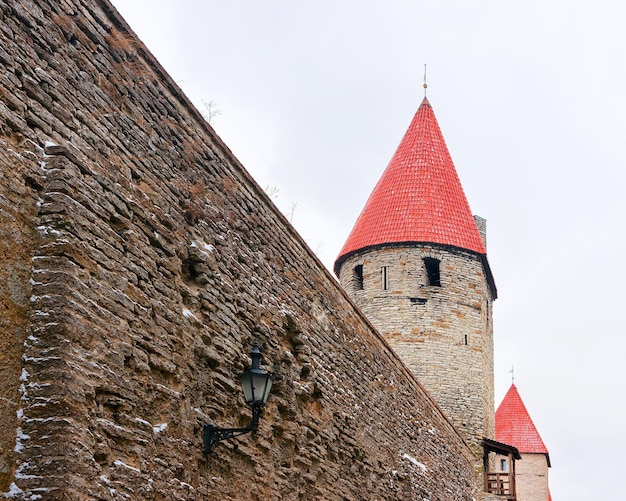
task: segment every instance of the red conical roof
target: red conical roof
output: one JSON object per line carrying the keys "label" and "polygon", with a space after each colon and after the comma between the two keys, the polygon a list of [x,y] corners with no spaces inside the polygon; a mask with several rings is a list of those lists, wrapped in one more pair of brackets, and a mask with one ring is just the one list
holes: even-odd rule
{"label": "red conical roof", "polygon": [[387,243],[420,242],[444,244],[462,248],[484,255],[486,251],[440,129],[430,103],[424,98],[391,161],[373,191],[337,259],[336,268],[349,253],[368,247]]}
{"label": "red conical roof", "polygon": [[497,441],[516,447],[520,453],[531,453],[546,454],[549,467],[550,463],[547,449],[538,432],[517,390],[516,386],[512,384],[497,410],[495,414],[496,436]]}

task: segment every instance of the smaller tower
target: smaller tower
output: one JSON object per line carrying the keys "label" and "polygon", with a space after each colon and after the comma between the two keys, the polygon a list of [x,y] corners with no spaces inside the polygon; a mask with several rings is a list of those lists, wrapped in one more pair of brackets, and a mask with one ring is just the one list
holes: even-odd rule
{"label": "smaller tower", "polygon": [[[551,500],[548,482],[548,469],[551,465],[548,451],[535,426],[514,384],[513,383],[495,413],[496,441],[513,446],[519,450],[522,460],[516,463],[516,484],[517,498],[521,501],[547,501]],[[502,471],[509,466],[505,463],[501,463],[498,468]]]}

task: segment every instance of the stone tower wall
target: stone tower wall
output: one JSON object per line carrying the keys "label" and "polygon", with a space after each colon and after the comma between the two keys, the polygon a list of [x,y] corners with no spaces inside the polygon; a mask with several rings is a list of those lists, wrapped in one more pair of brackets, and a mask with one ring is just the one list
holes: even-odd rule
{"label": "stone tower wall", "polygon": [[[284,218],[114,10],[105,0],[11,0],[0,3],[0,356],[0,491],[22,500],[136,500],[319,499],[327,500],[400,499],[465,500],[475,497],[471,452],[456,430]],[[211,457],[202,455],[201,425],[243,426],[250,420],[234,375],[246,368],[253,336],[258,338],[265,356],[264,366],[277,375],[258,433],[220,443]]]}
{"label": "stone tower wall", "polygon": [[[469,252],[441,246],[424,244],[408,246],[387,246],[371,249],[352,255],[342,263],[339,278],[349,295],[424,385],[444,411],[473,446],[478,457],[482,457],[482,450],[479,444],[483,437],[494,438],[492,299],[480,258]],[[430,285],[423,258],[433,258],[440,261],[440,286]],[[363,274],[362,289],[355,276],[355,266],[362,266]],[[383,289],[383,267],[387,267],[388,290]]]}

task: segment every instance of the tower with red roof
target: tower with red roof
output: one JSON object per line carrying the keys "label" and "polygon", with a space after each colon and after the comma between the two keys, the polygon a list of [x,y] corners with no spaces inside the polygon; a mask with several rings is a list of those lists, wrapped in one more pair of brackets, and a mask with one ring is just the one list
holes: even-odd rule
{"label": "tower with red roof", "polygon": [[486,256],[484,220],[473,217],[449,152],[429,101],[424,98],[400,144],[369,198],[335,263],[335,271],[345,290],[413,372],[476,451],[477,456],[482,456],[481,439],[494,437],[492,302],[496,296],[496,288]]}
{"label": "tower with red roof", "polygon": [[[516,463],[516,474],[517,498],[521,501],[546,501],[551,498],[548,483],[548,469],[551,465],[548,451],[514,384],[512,384],[497,410],[495,414],[496,440],[513,446],[519,450],[522,460]],[[504,462],[501,467],[508,467]]]}

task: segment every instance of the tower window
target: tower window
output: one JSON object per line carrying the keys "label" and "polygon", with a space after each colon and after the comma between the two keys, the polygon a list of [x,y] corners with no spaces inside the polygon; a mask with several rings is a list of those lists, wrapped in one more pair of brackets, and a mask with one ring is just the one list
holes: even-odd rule
{"label": "tower window", "polygon": [[388,290],[388,266],[382,266],[381,269],[381,276],[382,290]]}
{"label": "tower window", "polygon": [[464,345],[466,345],[467,347],[468,343],[468,335],[466,334],[464,334]]}
{"label": "tower window", "polygon": [[354,283],[356,290],[363,290],[364,286],[363,279],[363,265],[358,265],[354,267],[353,273],[353,277]]}
{"label": "tower window", "polygon": [[507,460],[505,459],[501,459],[500,462],[500,467],[501,471],[506,472],[507,470],[507,465],[508,467]]}
{"label": "tower window", "polygon": [[440,276],[440,260],[433,258],[429,257],[425,257],[423,260],[425,265],[427,276],[427,285],[441,287]]}

